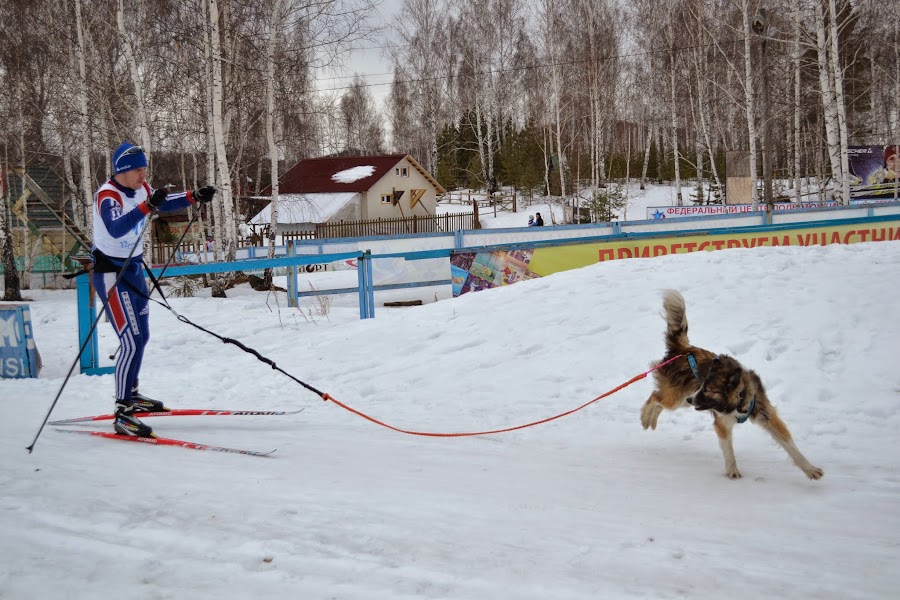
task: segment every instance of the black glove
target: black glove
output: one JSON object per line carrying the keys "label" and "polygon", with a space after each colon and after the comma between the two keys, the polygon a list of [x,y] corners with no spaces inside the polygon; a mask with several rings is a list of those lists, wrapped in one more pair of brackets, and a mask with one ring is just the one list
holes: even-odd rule
{"label": "black glove", "polygon": [[196,202],[201,204],[206,203],[212,200],[217,190],[214,186],[205,186],[192,192],[192,196],[195,201]]}
{"label": "black glove", "polygon": [[152,195],[148,198],[147,202],[151,209],[157,209],[165,202],[167,197],[167,193],[164,188],[160,188],[155,190]]}

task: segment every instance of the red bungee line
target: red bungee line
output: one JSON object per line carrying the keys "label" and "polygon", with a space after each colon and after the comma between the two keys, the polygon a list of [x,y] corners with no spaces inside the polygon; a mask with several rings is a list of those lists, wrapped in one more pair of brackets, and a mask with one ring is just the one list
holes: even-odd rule
{"label": "red bungee line", "polygon": [[486,435],[510,432],[546,423],[569,415],[581,410],[598,401],[613,394],[637,381],[644,378],[652,372],[667,365],[684,356],[683,353],[661,363],[580,406],[562,413],[540,420],[516,426],[500,429],[472,432],[448,433],[412,431],[393,426],[368,415],[343,403],[326,393],[322,394],[323,401],[330,401],[344,409],[371,422],[396,432],[411,435],[430,437],[464,437]]}

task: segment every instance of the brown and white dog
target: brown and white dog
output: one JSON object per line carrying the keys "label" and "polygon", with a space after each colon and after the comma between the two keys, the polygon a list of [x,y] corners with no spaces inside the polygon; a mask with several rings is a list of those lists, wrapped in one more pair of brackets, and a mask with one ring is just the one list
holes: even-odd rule
{"label": "brown and white dog", "polygon": [[701,411],[709,410],[714,420],[714,426],[725,461],[726,475],[733,479],[742,477],[736,464],[732,442],[732,428],[748,419],[765,429],[787,452],[798,467],[811,479],[817,480],[823,476],[823,471],[810,463],[797,448],[787,427],[768,398],[759,376],[751,370],[744,368],[735,358],[725,355],[718,355],[690,344],[684,299],[678,291],[669,290],[664,293],[664,308],[667,325],[666,336],[666,352],[664,360],[655,362],[654,366],[680,355],[686,355],[653,372],[656,388],[642,407],[641,420],[644,429],[650,428],[655,430],[659,416],[663,409],[675,410],[688,404]]}

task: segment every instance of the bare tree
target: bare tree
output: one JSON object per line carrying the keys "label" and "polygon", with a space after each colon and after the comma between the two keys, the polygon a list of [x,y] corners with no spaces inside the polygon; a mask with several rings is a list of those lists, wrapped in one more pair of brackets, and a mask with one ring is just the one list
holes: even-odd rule
{"label": "bare tree", "polygon": [[360,152],[364,154],[381,153],[384,145],[381,115],[375,106],[372,96],[361,77],[356,76],[350,87],[341,98],[339,105],[340,112],[344,126],[344,147],[347,151]]}

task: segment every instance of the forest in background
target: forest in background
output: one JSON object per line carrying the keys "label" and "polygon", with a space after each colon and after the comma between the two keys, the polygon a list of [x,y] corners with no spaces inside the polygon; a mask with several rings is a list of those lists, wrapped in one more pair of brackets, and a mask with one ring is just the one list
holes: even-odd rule
{"label": "forest in background", "polygon": [[[238,226],[236,198],[255,195],[270,184],[277,203],[279,174],[301,159],[338,153],[407,152],[427,168],[448,189],[465,187],[492,191],[508,186],[565,199],[576,193],[597,197],[610,179],[649,178],[674,182],[679,203],[688,199],[682,188],[700,183],[723,190],[726,152],[749,151],[752,177],[784,186],[774,193],[789,197],[826,184],[845,204],[849,197],[848,146],[895,143],[900,135],[900,19],[893,8],[873,0],[536,0],[405,0],[390,26],[376,29],[376,0],[5,0],[0,6],[0,157],[5,169],[50,163],[61,175],[77,222],[89,230],[91,193],[110,174],[110,152],[125,138],[147,149],[154,184],[187,188],[213,181],[221,189],[213,205],[217,254],[223,261],[234,257]],[[316,74],[340,68],[354,47],[387,54],[394,74],[385,107],[376,106],[364,74],[357,74],[345,88],[323,91]],[[7,234],[10,222],[7,197],[1,217]],[[765,191],[753,181],[754,201]]]}

